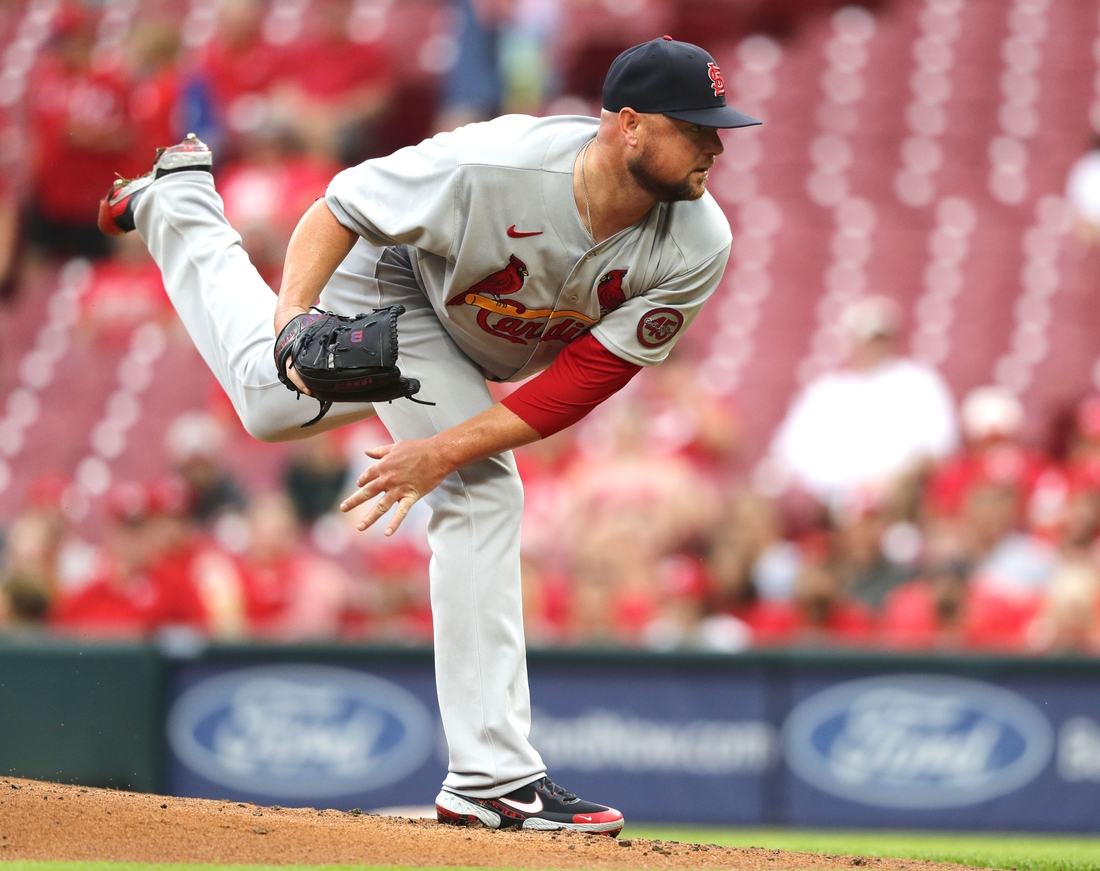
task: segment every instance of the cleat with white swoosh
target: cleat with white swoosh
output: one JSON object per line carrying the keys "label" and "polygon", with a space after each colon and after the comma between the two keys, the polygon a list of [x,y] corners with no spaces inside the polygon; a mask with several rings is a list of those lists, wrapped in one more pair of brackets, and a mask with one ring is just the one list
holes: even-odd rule
{"label": "cleat with white swoosh", "polygon": [[459,794],[446,789],[441,791],[436,800],[437,819],[441,823],[463,826],[479,823],[491,828],[521,828],[531,830],[568,830],[617,836],[625,823],[620,812],[609,807],[582,800],[544,777],[498,798],[476,798]]}
{"label": "cleat with white swoosh", "polygon": [[209,148],[192,133],[179,144],[157,149],[152,170],[136,179],[117,179],[100,203],[97,224],[102,233],[112,236],[119,236],[136,229],[134,213],[141,196],[153,181],[169,174],[187,171],[212,172],[212,154]]}

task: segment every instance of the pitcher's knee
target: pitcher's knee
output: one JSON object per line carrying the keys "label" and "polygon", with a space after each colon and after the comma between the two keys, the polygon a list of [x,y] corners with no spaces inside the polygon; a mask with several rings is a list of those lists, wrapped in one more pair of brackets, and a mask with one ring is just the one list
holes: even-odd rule
{"label": "pitcher's knee", "polygon": [[234,407],[243,426],[250,436],[262,442],[275,443],[303,439],[316,434],[318,430],[311,427],[303,429],[302,424],[311,419],[318,409],[317,402],[309,397],[302,397],[300,401],[295,401],[293,396],[279,384],[269,390],[255,392],[261,395],[233,399]]}
{"label": "pitcher's knee", "polygon": [[254,416],[245,416],[240,416],[242,424],[249,435],[259,441],[267,443],[278,443],[306,438],[314,434],[309,428],[302,429],[300,422],[289,426],[276,424],[270,421],[258,419]]}

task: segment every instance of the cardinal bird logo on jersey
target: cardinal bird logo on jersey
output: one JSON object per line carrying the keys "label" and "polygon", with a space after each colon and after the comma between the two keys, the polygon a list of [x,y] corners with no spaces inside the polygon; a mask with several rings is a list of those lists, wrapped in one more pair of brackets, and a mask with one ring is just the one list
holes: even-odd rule
{"label": "cardinal bird logo on jersey", "polygon": [[612,270],[600,279],[597,290],[598,299],[601,311],[601,315],[605,315],[622,305],[627,299],[622,287],[623,279],[627,273],[627,269]]}
{"label": "cardinal bird logo on jersey", "polygon": [[511,254],[507,265],[454,296],[448,301],[447,306],[471,305],[478,308],[477,325],[492,336],[517,344],[525,344],[529,341],[560,341],[567,343],[580,336],[595,320],[580,312],[551,309],[532,309],[507,295],[521,291],[530,272],[524,262]]}
{"label": "cardinal bird logo on jersey", "polygon": [[466,304],[469,294],[493,296],[499,301],[502,296],[521,290],[529,273],[527,266],[514,255],[510,255],[508,264],[503,268],[487,276],[461,293],[454,296],[446,305],[451,306]]}

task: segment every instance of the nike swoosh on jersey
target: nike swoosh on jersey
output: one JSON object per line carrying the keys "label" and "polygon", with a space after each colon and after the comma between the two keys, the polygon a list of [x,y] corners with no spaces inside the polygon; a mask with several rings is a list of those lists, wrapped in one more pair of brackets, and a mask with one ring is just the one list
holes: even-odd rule
{"label": "nike swoosh on jersey", "polygon": [[513,224],[507,231],[507,235],[512,238],[522,238],[540,235],[545,231],[522,232],[516,230],[516,225]]}
{"label": "nike swoosh on jersey", "polygon": [[543,809],[543,804],[540,796],[536,794],[533,802],[525,803],[505,798],[500,798],[499,801],[508,805],[519,811],[532,814],[540,813]]}

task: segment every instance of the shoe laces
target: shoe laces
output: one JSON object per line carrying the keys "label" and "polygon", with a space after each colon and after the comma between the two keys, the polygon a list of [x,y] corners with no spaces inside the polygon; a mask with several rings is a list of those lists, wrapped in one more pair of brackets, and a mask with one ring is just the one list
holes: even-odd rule
{"label": "shoe laces", "polygon": [[577,801],[578,797],[567,790],[551,781],[547,776],[537,782],[537,786],[548,792],[553,796],[559,798],[563,803],[567,803]]}

